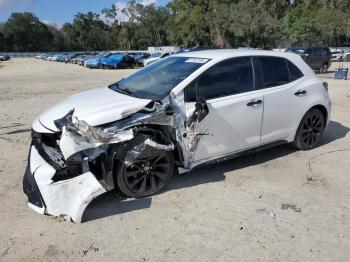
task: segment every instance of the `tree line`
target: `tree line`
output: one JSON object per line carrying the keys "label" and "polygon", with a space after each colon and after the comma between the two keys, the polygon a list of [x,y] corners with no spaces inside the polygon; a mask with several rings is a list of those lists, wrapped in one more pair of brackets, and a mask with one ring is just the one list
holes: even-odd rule
{"label": "tree line", "polygon": [[121,11],[114,5],[104,9],[99,13],[88,12],[75,14],[73,22],[64,24],[60,29],[42,22],[34,14],[26,12],[22,13],[13,13],[6,22],[0,25],[0,51],[63,51],[86,50],[129,50],[146,49],[150,46],[174,45],[184,47],[199,45],[203,46],[234,47],[245,46],[266,48],[305,45],[350,46],[350,0],[344,0],[176,0],[170,1],[166,6],[144,5],[132,0]]}

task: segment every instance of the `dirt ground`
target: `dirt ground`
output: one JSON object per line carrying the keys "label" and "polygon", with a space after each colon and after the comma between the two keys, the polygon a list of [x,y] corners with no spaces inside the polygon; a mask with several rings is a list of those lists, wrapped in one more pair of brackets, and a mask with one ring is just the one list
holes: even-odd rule
{"label": "dirt ground", "polygon": [[69,95],[88,89],[104,86],[129,74],[135,70],[90,70],[79,66],[31,59],[18,59],[0,63],[0,255],[0,261],[349,261],[350,251],[350,80],[333,80],[330,73],[325,79],[329,82],[329,91],[333,101],[333,110],[330,124],[320,146],[312,151],[303,152],[294,150],[289,146],[284,146],[197,170],[193,173],[176,176],[166,192],[147,199],[120,201],[111,193],[101,196],[90,205],[84,215],[85,223],[75,224],[62,219],[37,214],[26,205],[26,197],[22,190],[22,180],[29,148],[31,123],[42,111]]}

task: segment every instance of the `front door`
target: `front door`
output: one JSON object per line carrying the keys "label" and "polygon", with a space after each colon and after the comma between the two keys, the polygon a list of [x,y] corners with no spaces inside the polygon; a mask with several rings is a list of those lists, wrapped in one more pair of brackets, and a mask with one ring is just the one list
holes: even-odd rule
{"label": "front door", "polygon": [[262,122],[264,101],[262,95],[258,95],[255,86],[254,73],[252,60],[249,56],[225,60],[210,68],[189,85],[186,89],[187,112],[189,116],[193,113],[193,109],[195,104],[195,100],[203,100],[208,108],[208,113],[201,121],[194,123],[194,130],[197,140],[197,144],[192,159],[193,161],[211,159],[258,146],[260,143],[260,133]]}

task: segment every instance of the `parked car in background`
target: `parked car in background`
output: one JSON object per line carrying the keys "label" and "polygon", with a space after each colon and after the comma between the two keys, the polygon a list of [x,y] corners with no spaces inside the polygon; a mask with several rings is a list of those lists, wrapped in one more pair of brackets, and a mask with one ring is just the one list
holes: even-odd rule
{"label": "parked car in background", "polygon": [[85,209],[92,200],[107,191],[115,190],[124,196],[134,198],[148,197],[161,191],[168,185],[176,170],[189,171],[198,166],[212,164],[249,153],[287,143],[301,150],[310,150],[317,146],[330,119],[331,103],[326,84],[320,80],[300,56],[288,53],[265,51],[212,50],[184,53],[168,57],[148,66],[109,86],[83,92],[69,97],[40,115],[32,124],[32,141],[23,182],[24,191],[28,197],[29,206],[39,213],[69,217],[76,222],[80,222]]}
{"label": "parked car in background", "polygon": [[80,53],[71,53],[65,57],[63,61],[63,62],[68,63],[69,62],[74,58],[82,54]]}
{"label": "parked car in background", "polygon": [[43,58],[48,56],[48,55],[44,53],[42,54],[36,55],[35,58],[38,59],[45,59]]}
{"label": "parked car in background", "polygon": [[350,51],[349,53],[345,53],[343,57],[343,61],[347,62],[350,61]]}
{"label": "parked car in background", "polygon": [[144,60],[150,57],[150,54],[148,53],[142,52],[140,53],[128,53],[129,55],[133,57],[135,61],[135,65],[137,66],[141,66],[142,65]]}
{"label": "parked car in background", "polygon": [[166,57],[170,55],[172,53],[167,52],[165,53],[156,53],[152,54],[149,58],[143,60],[143,62],[142,66],[146,66],[154,62]]}
{"label": "parked car in background", "polygon": [[48,54],[45,55],[47,56],[42,56],[42,59],[48,61],[49,61],[49,60],[52,56]]}
{"label": "parked car in background", "polygon": [[124,68],[133,68],[135,65],[135,59],[131,56],[126,53],[115,53],[107,57],[103,57],[101,60],[101,68],[119,69]]}
{"label": "parked car in background", "polygon": [[61,55],[57,57],[56,61],[59,62],[64,62],[64,59],[70,55],[71,54],[61,54]]}
{"label": "parked car in background", "polygon": [[81,65],[79,66],[83,66],[85,61],[92,58],[96,57],[97,54],[90,54],[86,55],[83,55],[77,58],[76,60],[76,64]]}
{"label": "parked car in background", "polygon": [[78,55],[73,57],[73,58],[69,60],[69,63],[77,64],[79,59],[86,57],[86,55],[84,54],[78,54]]}
{"label": "parked car in background", "polygon": [[57,58],[61,55],[59,54],[55,54],[51,56],[47,59],[50,61],[57,61]]}
{"label": "parked car in background", "polygon": [[0,61],[5,61],[10,59],[10,56],[8,55],[0,55]]}
{"label": "parked car in background", "polygon": [[339,49],[334,49],[336,50],[331,50],[332,58],[332,62],[339,62],[343,61],[344,51]]}
{"label": "parked car in background", "polygon": [[113,54],[111,53],[107,53],[105,54],[97,55],[97,56],[90,59],[88,59],[84,62],[84,66],[91,69],[96,68],[100,68],[101,66],[101,60],[104,58],[106,58]]}
{"label": "parked car in background", "polygon": [[327,47],[298,47],[294,48],[287,48],[285,52],[291,52],[299,54],[304,60],[312,69],[321,73],[326,73],[331,65],[332,61],[332,56],[329,48]]}

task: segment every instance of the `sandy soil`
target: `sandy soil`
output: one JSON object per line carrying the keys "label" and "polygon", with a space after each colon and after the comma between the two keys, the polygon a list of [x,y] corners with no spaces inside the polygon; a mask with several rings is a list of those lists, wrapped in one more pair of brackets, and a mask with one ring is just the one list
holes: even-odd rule
{"label": "sandy soil", "polygon": [[349,261],[350,251],[350,80],[332,80],[328,74],[329,91],[333,100],[333,111],[329,127],[321,145],[316,149],[306,152],[295,151],[288,145],[198,170],[190,174],[175,177],[167,191],[151,198],[138,200],[118,201],[113,194],[107,194],[97,199],[85,212],[85,223],[75,224],[62,219],[37,214],[26,206],[26,197],[22,191],[22,176],[25,168],[30,139],[31,122],[39,113],[68,95],[84,90],[106,85],[129,74],[134,70],[91,70],[77,66],[31,59],[15,59],[0,63],[0,214],[0,261],[115,261]]}

